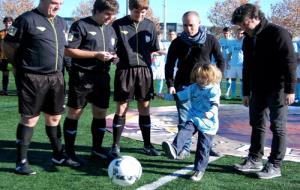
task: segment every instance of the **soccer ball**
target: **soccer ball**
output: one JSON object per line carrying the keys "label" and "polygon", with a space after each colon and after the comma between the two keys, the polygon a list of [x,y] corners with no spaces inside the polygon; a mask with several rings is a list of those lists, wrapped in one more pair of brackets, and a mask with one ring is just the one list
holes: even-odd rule
{"label": "soccer ball", "polygon": [[114,159],[109,165],[108,169],[108,173],[109,177],[112,181],[114,183],[118,185],[124,186],[128,186],[133,184],[138,180],[139,180],[142,174],[142,167],[140,163],[136,158],[129,156],[122,156],[122,157]]}

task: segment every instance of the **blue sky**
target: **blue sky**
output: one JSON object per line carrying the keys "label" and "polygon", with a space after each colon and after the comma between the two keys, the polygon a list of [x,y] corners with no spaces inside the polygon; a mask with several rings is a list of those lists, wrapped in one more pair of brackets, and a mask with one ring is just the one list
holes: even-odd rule
{"label": "blue sky", "polygon": [[[208,12],[215,4],[216,0],[166,0],[168,9],[167,10],[167,22],[176,22],[181,23],[181,17],[183,13],[189,10],[193,10],[197,11],[200,15],[202,24],[205,25],[211,25],[207,18]],[[83,0],[64,0],[64,3],[60,11],[59,15],[65,17],[72,17],[72,12],[75,8],[78,3]],[[150,0],[150,5],[154,13],[154,15],[159,17],[162,23],[163,19],[163,0]],[[270,5],[275,4],[283,0],[260,0],[261,10],[268,16],[270,13]],[[118,18],[124,16],[126,13],[126,0],[119,0],[120,8],[119,15],[118,13]],[[35,0],[36,4],[40,1],[39,0]]]}

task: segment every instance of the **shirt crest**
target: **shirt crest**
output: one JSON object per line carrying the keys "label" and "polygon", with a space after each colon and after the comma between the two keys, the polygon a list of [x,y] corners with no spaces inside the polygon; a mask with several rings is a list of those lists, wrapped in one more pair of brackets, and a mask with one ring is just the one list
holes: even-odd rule
{"label": "shirt crest", "polygon": [[12,26],[10,26],[8,30],[8,34],[12,36],[16,36],[15,35],[18,29],[16,27]]}
{"label": "shirt crest", "polygon": [[149,43],[151,39],[150,36],[145,36],[145,39],[146,43]]}

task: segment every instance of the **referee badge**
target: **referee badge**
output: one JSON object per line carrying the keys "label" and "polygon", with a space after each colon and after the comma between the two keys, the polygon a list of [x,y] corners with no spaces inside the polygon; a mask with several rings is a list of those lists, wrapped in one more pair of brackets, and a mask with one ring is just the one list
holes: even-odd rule
{"label": "referee badge", "polygon": [[145,39],[146,43],[149,43],[151,39],[150,36],[145,36]]}
{"label": "referee badge", "polygon": [[11,25],[8,30],[8,34],[11,36],[15,36],[16,33],[18,29],[15,27]]}
{"label": "referee badge", "polygon": [[74,35],[71,33],[69,33],[68,36],[68,41],[73,41]]}

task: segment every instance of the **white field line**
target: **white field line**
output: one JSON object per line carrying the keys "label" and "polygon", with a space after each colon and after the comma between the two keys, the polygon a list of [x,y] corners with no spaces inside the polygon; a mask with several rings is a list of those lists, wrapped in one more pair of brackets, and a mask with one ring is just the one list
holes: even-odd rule
{"label": "white field line", "polygon": [[[136,189],[137,190],[154,190],[162,186],[171,181],[176,179],[181,176],[183,176],[192,171],[194,165],[188,165],[182,169],[178,170],[173,173],[163,177],[149,184],[147,184]],[[209,163],[214,161],[220,158],[221,157],[212,157],[212,155],[209,159]]]}

